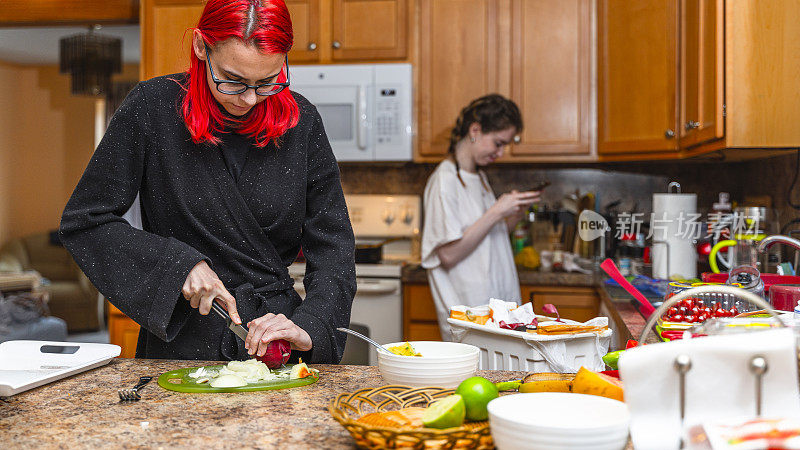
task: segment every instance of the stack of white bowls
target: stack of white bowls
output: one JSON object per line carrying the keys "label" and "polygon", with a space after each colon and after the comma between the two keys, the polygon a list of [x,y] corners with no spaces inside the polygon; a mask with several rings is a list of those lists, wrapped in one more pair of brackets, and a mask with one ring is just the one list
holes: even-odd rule
{"label": "stack of white bowls", "polygon": [[[381,351],[377,352],[379,370],[384,380],[389,384],[397,384],[415,387],[433,387],[455,388],[465,379],[474,376],[477,370],[479,361],[479,348],[471,345],[452,342],[420,341],[409,342],[415,350],[423,356],[419,357],[385,354]],[[404,344],[404,342],[384,344],[385,348]]]}
{"label": "stack of white bowls", "polygon": [[497,449],[536,449],[540,450],[553,449],[563,450],[568,449],[618,450],[626,448],[628,440],[630,416],[627,406],[622,402],[602,397],[581,394],[565,393],[529,393],[506,395],[491,401],[488,405],[491,433]]}

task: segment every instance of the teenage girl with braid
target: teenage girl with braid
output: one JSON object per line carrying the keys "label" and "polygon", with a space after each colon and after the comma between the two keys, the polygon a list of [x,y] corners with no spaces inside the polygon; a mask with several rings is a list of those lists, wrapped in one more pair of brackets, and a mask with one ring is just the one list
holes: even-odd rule
{"label": "teenage girl with braid", "polygon": [[450,334],[447,322],[450,307],[457,305],[477,306],[487,304],[491,297],[520,302],[520,289],[508,232],[521,218],[530,205],[539,199],[540,192],[510,192],[496,198],[485,175],[480,169],[502,156],[505,148],[522,128],[521,114],[514,102],[494,93],[474,100],[462,110],[451,133],[448,158],[441,162],[427,182],[424,194],[425,217],[422,241],[422,266],[428,270],[428,277],[436,307],[442,338],[449,341]]}

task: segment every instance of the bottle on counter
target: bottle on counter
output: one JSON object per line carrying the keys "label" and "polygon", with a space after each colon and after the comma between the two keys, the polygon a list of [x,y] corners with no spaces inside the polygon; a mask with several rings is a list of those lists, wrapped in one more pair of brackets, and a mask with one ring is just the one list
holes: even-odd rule
{"label": "bottle on counter", "polygon": [[520,220],[516,225],[512,233],[512,248],[515,255],[519,253],[528,243],[528,230],[527,224],[524,220]]}

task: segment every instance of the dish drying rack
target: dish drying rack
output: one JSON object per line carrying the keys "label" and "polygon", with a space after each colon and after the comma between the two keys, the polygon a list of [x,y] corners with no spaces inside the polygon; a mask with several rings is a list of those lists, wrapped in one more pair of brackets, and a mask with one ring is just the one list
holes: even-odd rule
{"label": "dish drying rack", "polygon": [[[766,311],[778,323],[777,327],[787,327],[780,319],[778,313],[763,299],[757,295],[743,289],[727,285],[705,285],[686,289],[665,300],[649,318],[639,339],[642,344],[646,342],[658,320],[670,307],[687,298],[709,298],[742,299],[758,308]],[[748,369],[754,378],[755,388],[755,415],[760,418],[762,409],[763,376],[769,369],[769,362],[762,355],[754,355],[749,362]],[[673,367],[679,379],[679,397],[680,419],[682,426],[685,418],[686,400],[686,375],[691,370],[692,364],[691,358],[685,354],[678,354],[674,359]],[[800,370],[800,352],[797,354],[798,366]],[[685,443],[681,440],[680,448],[685,448]]]}

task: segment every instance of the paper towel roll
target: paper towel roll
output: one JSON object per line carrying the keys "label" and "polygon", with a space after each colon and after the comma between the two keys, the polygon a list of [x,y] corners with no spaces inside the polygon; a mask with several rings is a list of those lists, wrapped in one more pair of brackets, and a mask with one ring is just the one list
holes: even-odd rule
{"label": "paper towel roll", "polygon": [[674,276],[685,278],[697,278],[696,260],[697,256],[694,243],[698,232],[702,232],[700,219],[696,216],[697,194],[682,194],[658,193],[653,195],[653,214],[651,218],[651,228],[653,235],[652,257],[653,265],[653,277],[667,279]]}

